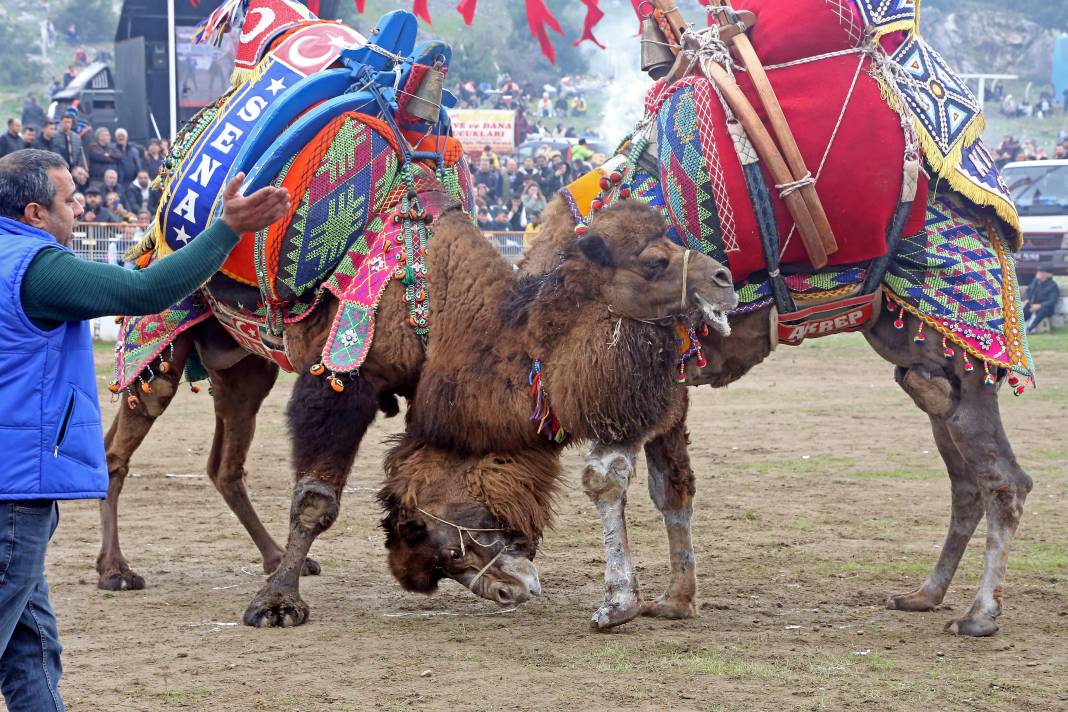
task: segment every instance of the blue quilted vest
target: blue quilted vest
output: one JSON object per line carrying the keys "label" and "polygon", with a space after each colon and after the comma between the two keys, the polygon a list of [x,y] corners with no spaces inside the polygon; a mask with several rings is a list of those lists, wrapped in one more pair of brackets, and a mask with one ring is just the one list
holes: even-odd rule
{"label": "blue quilted vest", "polygon": [[51,331],[42,331],[33,325],[23,310],[20,296],[23,277],[33,258],[43,249],[64,249],[46,232],[0,216],[0,447],[3,460],[0,469],[0,500],[105,498],[108,482],[99,404],[97,396],[91,336],[87,322],[66,322]]}

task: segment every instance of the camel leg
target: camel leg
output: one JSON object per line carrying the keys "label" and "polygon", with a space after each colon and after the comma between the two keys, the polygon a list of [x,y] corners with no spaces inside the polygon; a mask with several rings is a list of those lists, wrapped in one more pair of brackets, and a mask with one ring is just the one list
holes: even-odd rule
{"label": "camel leg", "polygon": [[[953,497],[953,513],[946,545],[930,578],[919,591],[891,601],[895,607],[914,610],[942,596],[982,512],[988,517],[984,568],[976,598],[964,616],[947,624],[947,628],[962,635],[983,636],[997,632],[996,620],[1003,606],[1003,587],[1009,548],[1021,520],[1024,502],[1033,482],[1018,464],[1003,428],[997,401],[998,388],[984,384],[981,369],[966,373],[958,360],[946,361],[938,356],[938,344],[909,344],[907,332],[893,330],[886,315],[867,337],[876,351],[897,365],[896,379],[919,407],[931,417],[936,438],[951,478]],[[976,511],[977,496],[983,510]]]}
{"label": "camel leg", "polygon": [[[208,369],[212,379],[216,422],[215,433],[207,468],[208,475],[230,508],[245,528],[261,553],[265,573],[270,573],[276,569],[282,558],[283,551],[263,525],[250,500],[246,486],[247,473],[245,464],[255,431],[257,412],[276,381],[278,366],[263,359],[249,356],[228,368],[220,370]],[[308,559],[303,568],[302,575],[317,575],[321,570],[316,562]]]}
{"label": "camel leg", "polygon": [[378,395],[362,378],[349,378],[343,393],[334,393],[325,379],[304,372],[298,379],[294,387],[287,412],[290,428],[296,477],[290,515],[290,529],[286,547],[280,563],[246,609],[243,619],[246,625],[258,627],[285,627],[303,624],[308,618],[309,608],[299,595],[299,578],[312,543],[335,522],[340,509],[340,497],[361,440],[377,413]]}
{"label": "camel leg", "polygon": [[583,483],[585,491],[595,505],[602,519],[606,562],[604,603],[592,616],[591,627],[596,630],[606,630],[630,621],[641,613],[641,597],[637,574],[631,560],[625,520],[626,491],[634,472],[637,447],[597,444],[592,446],[587,456],[587,463],[583,473]]}
{"label": "camel leg", "polygon": [[691,534],[692,506],[695,489],[695,480],[687,451],[688,437],[685,420],[681,420],[665,433],[647,442],[645,448],[649,477],[650,496],[662,515],[667,532],[670,556],[671,576],[666,592],[643,606],[641,614],[672,619],[690,618],[695,616],[696,577],[695,564]]}
{"label": "camel leg", "polygon": [[133,571],[121,551],[118,527],[118,502],[129,468],[130,459],[146,437],[155,421],[165,410],[177,391],[178,382],[193,342],[192,329],[178,336],[173,343],[173,357],[168,374],[160,374],[151,382],[152,393],[139,392],[140,405],[132,410],[122,405],[105,437],[105,448],[109,477],[107,498],[100,503],[102,542],[96,565],[99,576],[98,588],[109,591],[140,590],[145,587],[145,579]]}
{"label": "camel leg", "polygon": [[971,475],[967,464],[959,452],[945,423],[940,418],[930,417],[937,446],[948,470],[951,487],[952,506],[949,528],[937,562],[932,572],[918,589],[910,593],[892,596],[887,601],[888,608],[906,611],[931,611],[941,603],[961,559],[983,513],[983,508],[978,483]]}

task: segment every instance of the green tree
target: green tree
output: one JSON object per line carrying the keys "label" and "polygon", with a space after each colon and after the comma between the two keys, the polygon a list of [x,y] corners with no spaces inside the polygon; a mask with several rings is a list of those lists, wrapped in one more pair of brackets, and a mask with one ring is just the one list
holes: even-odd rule
{"label": "green tree", "polygon": [[58,31],[62,33],[72,23],[76,26],[83,41],[90,43],[105,42],[113,39],[117,22],[116,6],[114,0],[67,0],[60,8],[54,17],[53,21]]}

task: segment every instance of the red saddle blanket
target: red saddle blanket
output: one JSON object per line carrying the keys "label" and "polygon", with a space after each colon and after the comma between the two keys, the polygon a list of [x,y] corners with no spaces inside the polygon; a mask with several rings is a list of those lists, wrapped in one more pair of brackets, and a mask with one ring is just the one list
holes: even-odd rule
{"label": "red saddle blanket", "polygon": [[[780,67],[770,66],[768,74],[809,171],[817,178],[816,187],[840,249],[829,256],[830,265],[848,265],[876,258],[884,253],[887,227],[900,202],[905,158],[905,136],[900,115],[884,99],[881,85],[872,75],[873,60],[864,54],[853,53]],[[634,192],[643,199],[661,206],[678,242],[727,262],[737,283],[766,266],[760,241],[760,227],[722,105],[711,82],[703,76],[691,76],[667,87],[661,80],[649,91],[645,108],[655,116],[659,175],[637,172]],[[799,14],[791,32],[777,31],[771,17],[781,26],[784,15],[768,6],[783,7],[790,3],[753,1],[761,16],[752,36],[759,54],[787,63],[817,53],[854,47],[860,35],[851,34],[827,5],[826,13]],[[785,264],[808,265],[807,256],[786,207],[765,168],[764,177],[769,190]],[[923,228],[927,186],[923,175],[904,234],[915,234]],[[768,126],[766,115],[747,74],[737,71],[737,82]],[[813,39],[805,28],[822,24],[842,28]]]}

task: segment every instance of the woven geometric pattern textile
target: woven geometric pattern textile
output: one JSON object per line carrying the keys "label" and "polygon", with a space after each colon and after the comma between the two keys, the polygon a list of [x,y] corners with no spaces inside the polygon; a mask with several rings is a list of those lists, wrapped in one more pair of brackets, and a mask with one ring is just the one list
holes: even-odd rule
{"label": "woven geometric pattern textile", "polygon": [[922,233],[903,240],[896,252],[884,281],[907,310],[915,314],[973,355],[993,364],[1030,376],[1033,368],[1026,343],[1014,262],[995,221],[984,217],[963,198],[950,192],[940,192],[929,200],[926,227]]}
{"label": "woven geometric pattern textile", "polygon": [[892,59],[904,71],[896,73],[896,81],[906,103],[915,117],[927,160],[939,171],[944,161],[955,164],[963,147],[977,139],[984,125],[978,101],[967,86],[949,67],[940,55],[918,36],[911,36],[892,54]]}
{"label": "woven geometric pattern textile", "polygon": [[1022,233],[1017,212],[1011,198],[1010,192],[987,147],[981,139],[963,149],[961,161],[955,168],[954,175],[957,179],[951,181],[954,188],[979,205],[992,207],[1013,232],[1010,244],[1013,251],[1017,251],[1022,245]]}
{"label": "woven geometric pattern textile", "polygon": [[206,318],[211,314],[206,302],[199,291],[159,314],[123,318],[116,347],[116,379],[121,390],[131,385],[141,372],[169,346],[177,336]]}
{"label": "woven geometric pattern textile", "polygon": [[358,242],[369,217],[377,208],[395,180],[398,160],[393,144],[365,122],[350,115],[337,129],[311,179],[279,247],[276,288],[281,299],[296,297],[317,286],[330,274],[349,248]]}
{"label": "woven geometric pattern textile", "polygon": [[896,30],[911,30],[915,25],[918,0],[852,0],[862,16],[864,24],[875,32],[877,36]]}

